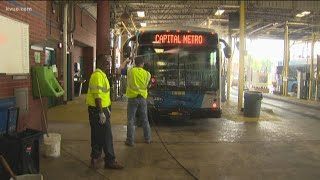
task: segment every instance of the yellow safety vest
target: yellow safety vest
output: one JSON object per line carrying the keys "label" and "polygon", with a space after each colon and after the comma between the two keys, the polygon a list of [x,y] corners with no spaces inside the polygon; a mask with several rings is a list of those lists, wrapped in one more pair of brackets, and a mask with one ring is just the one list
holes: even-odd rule
{"label": "yellow safety vest", "polygon": [[101,104],[103,108],[111,105],[110,94],[110,85],[106,75],[104,72],[97,68],[92,74],[90,78],[87,95],[86,98],[86,103],[87,105],[96,107],[95,100],[96,98],[100,98],[101,100]]}
{"label": "yellow safety vest", "polygon": [[127,71],[127,81],[126,96],[129,98],[134,98],[138,96],[139,94],[145,98],[146,99],[148,95],[147,89],[151,76],[149,72],[140,67],[136,67],[132,68],[128,68]]}

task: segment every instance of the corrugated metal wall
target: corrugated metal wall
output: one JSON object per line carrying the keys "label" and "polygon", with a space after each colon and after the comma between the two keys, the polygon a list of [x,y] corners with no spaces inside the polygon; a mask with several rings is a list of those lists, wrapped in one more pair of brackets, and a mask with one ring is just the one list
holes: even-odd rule
{"label": "corrugated metal wall", "polygon": [[296,8],[300,10],[316,11],[320,11],[320,1],[297,1],[295,2],[296,4]]}
{"label": "corrugated metal wall", "polygon": [[260,8],[264,8],[289,9],[301,10],[314,11],[320,11],[320,1],[249,1],[246,3],[251,4],[253,4],[255,7]]}
{"label": "corrugated metal wall", "polygon": [[291,1],[257,1],[257,7],[266,8],[272,8],[287,9],[292,9],[292,6],[293,2]]}

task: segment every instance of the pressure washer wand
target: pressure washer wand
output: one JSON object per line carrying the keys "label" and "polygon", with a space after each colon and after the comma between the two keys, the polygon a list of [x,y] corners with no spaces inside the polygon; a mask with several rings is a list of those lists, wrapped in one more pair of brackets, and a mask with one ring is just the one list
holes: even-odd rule
{"label": "pressure washer wand", "polygon": [[48,128],[46,116],[44,111],[44,107],[42,99],[42,97],[40,89],[38,77],[36,73],[35,72],[37,82],[37,86],[39,94],[41,106],[42,113],[44,120],[46,133],[47,137],[49,137],[48,130]]}

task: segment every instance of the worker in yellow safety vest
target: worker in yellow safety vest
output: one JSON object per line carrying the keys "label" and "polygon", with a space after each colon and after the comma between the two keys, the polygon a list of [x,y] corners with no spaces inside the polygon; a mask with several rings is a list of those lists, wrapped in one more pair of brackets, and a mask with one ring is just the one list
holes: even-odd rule
{"label": "worker in yellow safety vest", "polygon": [[[121,71],[127,75],[127,80],[126,95],[128,99],[127,110],[127,115],[128,119],[127,126],[127,138],[125,144],[129,146],[134,146],[135,130],[135,118],[137,111],[142,124],[144,133],[144,137],[145,143],[150,144],[151,142],[151,131],[148,119],[147,112],[147,100],[148,92],[147,90],[151,76],[149,72],[143,69],[144,65],[144,58],[141,56],[137,56],[134,60],[135,67],[131,68],[126,68],[126,71]],[[122,63],[119,70],[124,69],[124,67],[132,60],[128,59]]]}
{"label": "worker in yellow safety vest", "polygon": [[123,165],[115,160],[115,155],[113,145],[113,140],[110,121],[110,114],[111,116],[110,108],[111,104],[110,95],[110,85],[107,77],[105,73],[107,69],[108,56],[104,55],[99,55],[96,62],[96,70],[92,74],[89,81],[88,90],[86,98],[86,104],[88,105],[88,109],[91,131],[91,162],[90,166],[95,169],[99,168],[98,167],[98,160],[101,156],[103,149],[105,156],[105,168],[118,169],[122,169]]}

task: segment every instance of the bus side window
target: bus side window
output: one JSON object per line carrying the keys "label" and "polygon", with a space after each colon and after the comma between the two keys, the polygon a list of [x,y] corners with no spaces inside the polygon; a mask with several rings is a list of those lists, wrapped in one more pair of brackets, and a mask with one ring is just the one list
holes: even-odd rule
{"label": "bus side window", "polygon": [[210,63],[211,67],[212,65],[216,65],[217,61],[217,59],[216,52],[211,52],[210,55]]}
{"label": "bus side window", "polygon": [[126,58],[130,58],[131,56],[131,59],[133,55],[133,51],[135,50],[134,46],[135,48],[136,40],[136,36],[133,36],[128,39],[126,41],[123,46],[123,56],[126,60]]}
{"label": "bus side window", "polygon": [[131,51],[131,47],[129,46],[125,46],[124,50],[123,55],[125,59],[130,57]]}

